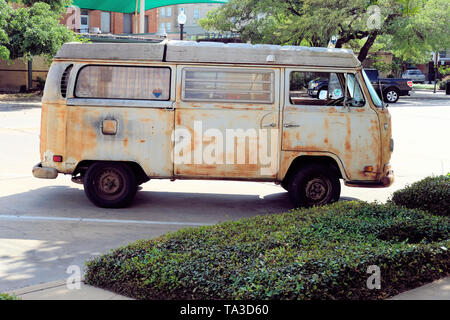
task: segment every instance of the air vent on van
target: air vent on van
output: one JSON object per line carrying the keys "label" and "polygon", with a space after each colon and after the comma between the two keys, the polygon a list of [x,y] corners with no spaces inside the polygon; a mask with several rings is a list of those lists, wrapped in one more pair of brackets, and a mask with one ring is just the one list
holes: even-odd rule
{"label": "air vent on van", "polygon": [[60,91],[63,98],[66,98],[68,84],[69,82],[70,73],[72,69],[73,65],[69,65],[65,70],[62,75],[60,87]]}

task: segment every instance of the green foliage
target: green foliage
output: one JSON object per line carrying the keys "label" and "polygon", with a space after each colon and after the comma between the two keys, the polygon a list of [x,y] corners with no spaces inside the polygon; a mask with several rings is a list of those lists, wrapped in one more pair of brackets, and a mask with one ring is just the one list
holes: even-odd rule
{"label": "green foliage", "polygon": [[0,293],[0,300],[20,300],[20,299],[13,295],[2,293]]}
{"label": "green foliage", "polygon": [[439,88],[440,90],[444,90],[446,89],[446,85],[449,81],[450,83],[450,75],[446,76],[441,80],[438,83]]}
{"label": "green foliage", "polygon": [[412,184],[403,189],[394,192],[391,201],[398,205],[404,206],[408,208],[416,208],[428,211],[434,214],[447,216],[450,217],[450,175],[445,175],[432,177],[428,177]]}
{"label": "green foliage", "polygon": [[53,12],[60,14],[62,14],[66,11],[66,7],[70,6],[72,2],[72,0],[21,0],[22,3],[26,6],[32,6],[36,3],[38,2],[42,2],[48,4]]}
{"label": "green foliage", "polygon": [[290,0],[286,1],[266,0],[230,0],[227,4],[209,13],[206,18],[199,20],[199,24],[206,29],[223,32],[230,31],[240,33],[243,40],[255,43],[294,44],[306,43],[311,46],[326,46],[333,35],[338,37],[336,47],[349,47],[359,52],[359,60],[363,62],[370,50],[375,51],[380,49],[393,51],[395,55],[406,61],[414,63],[422,63],[429,59],[430,51],[448,48],[450,39],[449,6],[448,0],[427,0],[423,1],[409,0],[351,0],[347,1],[335,0]]}
{"label": "green foliage", "polygon": [[376,61],[374,63],[373,61],[372,67],[377,69],[379,72],[383,72],[390,73],[393,71],[392,68],[392,64],[389,64],[383,61],[381,57],[373,56],[375,57],[371,57]]}
{"label": "green foliage", "polygon": [[438,68],[439,73],[444,76],[449,75],[450,75],[450,66],[447,66],[443,65]]}
{"label": "green foliage", "polygon": [[4,0],[0,0],[0,59],[3,60],[8,60],[9,58],[9,51],[7,47],[9,41],[8,36],[8,35],[5,30],[6,27],[8,23],[8,19],[7,19],[11,14],[12,9],[11,8]]}
{"label": "green foliage", "polygon": [[[426,212],[399,207],[392,204],[385,205],[360,202],[340,202],[327,206],[295,210],[284,214],[261,216],[210,226],[180,230],[153,240],[141,240],[89,261],[85,278],[87,283],[139,299],[382,299],[399,292],[447,275],[450,268],[450,222],[448,217],[431,216]],[[378,265],[381,271],[381,290],[371,290],[367,288],[367,268],[372,265]]]}
{"label": "green foliage", "polygon": [[[35,55],[46,55],[51,59],[57,52],[63,43],[73,41],[80,41],[79,37],[73,32],[64,26],[59,24],[60,12],[56,12],[51,9],[50,5],[42,2],[36,2],[30,7],[21,7],[14,10],[4,0],[0,0],[0,7],[6,14],[0,18],[0,51],[3,45],[9,54],[6,58],[12,59],[21,58],[30,58]],[[3,40],[1,40],[1,34],[3,34]],[[2,27],[2,18],[4,22]]]}
{"label": "green foliage", "polygon": [[389,43],[388,48],[398,57],[410,63],[425,63],[429,61],[431,52],[444,50],[450,47],[450,24],[449,19],[450,5],[448,0],[427,0],[417,7],[420,9],[403,18],[395,20],[391,27],[394,32],[390,32],[388,37],[385,40]]}

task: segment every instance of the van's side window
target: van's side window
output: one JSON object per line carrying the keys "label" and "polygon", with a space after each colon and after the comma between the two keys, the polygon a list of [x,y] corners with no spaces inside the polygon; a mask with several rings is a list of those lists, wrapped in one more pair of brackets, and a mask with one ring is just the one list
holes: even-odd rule
{"label": "van's side window", "polygon": [[183,88],[182,99],[186,101],[212,101],[235,102],[264,103],[273,103],[274,72],[270,70],[240,69],[215,69],[193,68],[185,68],[183,71]]}
{"label": "van's side window", "polygon": [[78,75],[75,90],[75,97],[80,98],[122,99],[143,100],[170,100],[170,68],[162,67],[146,67],[124,66],[108,66],[90,65],[82,68]]}
{"label": "van's side window", "polygon": [[[357,107],[366,104],[360,87],[353,74],[322,72],[310,72],[294,71],[290,73],[290,84],[289,93],[290,103],[296,105],[342,106],[344,103],[345,93],[349,105]],[[343,89],[347,82],[347,94]]]}

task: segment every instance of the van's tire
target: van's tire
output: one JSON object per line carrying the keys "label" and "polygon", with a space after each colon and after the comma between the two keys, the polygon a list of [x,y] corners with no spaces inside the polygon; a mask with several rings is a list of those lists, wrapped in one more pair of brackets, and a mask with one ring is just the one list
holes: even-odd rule
{"label": "van's tire", "polygon": [[317,205],[323,205],[338,201],[340,196],[341,188],[339,179],[335,169],[325,165],[319,164],[310,164],[300,168],[292,177],[290,180],[288,190],[290,199],[295,207],[309,207]]}
{"label": "van's tire", "polygon": [[398,100],[400,95],[398,90],[394,88],[389,88],[384,91],[384,100],[389,103],[396,103]]}
{"label": "van's tire", "polygon": [[122,208],[128,206],[131,202],[136,194],[138,185],[137,182],[136,177],[131,167],[126,164],[110,162],[97,162],[89,166],[83,179],[84,190],[86,195],[92,203],[99,207],[108,208]]}

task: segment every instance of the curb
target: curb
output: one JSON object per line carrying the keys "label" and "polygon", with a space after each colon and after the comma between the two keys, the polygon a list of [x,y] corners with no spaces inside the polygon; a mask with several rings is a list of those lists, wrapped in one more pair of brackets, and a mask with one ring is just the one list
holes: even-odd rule
{"label": "curb", "polygon": [[102,289],[87,285],[82,281],[70,285],[80,288],[69,289],[66,284],[66,280],[60,280],[58,281],[48,282],[7,292],[7,294],[13,295],[22,300],[133,300],[133,299]]}
{"label": "curb", "polygon": [[[80,288],[71,290],[67,288],[65,281],[61,280],[41,284],[14,290],[7,293],[15,296],[22,300],[135,300],[128,297],[122,296],[112,292],[85,284],[84,281],[79,282]],[[416,288],[409,290],[385,300],[450,300],[450,277],[446,277]]]}

